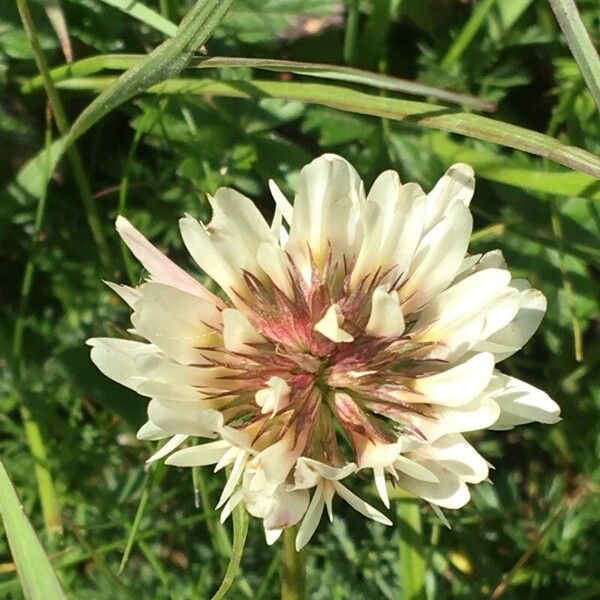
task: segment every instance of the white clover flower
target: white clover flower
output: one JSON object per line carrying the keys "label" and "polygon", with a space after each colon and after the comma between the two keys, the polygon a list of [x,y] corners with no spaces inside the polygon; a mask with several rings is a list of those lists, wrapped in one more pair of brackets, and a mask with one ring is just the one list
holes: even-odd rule
{"label": "white clover flower", "polygon": [[[277,210],[271,227],[250,200],[232,189],[220,189],[211,200],[213,219],[206,227],[188,215],[179,222],[186,247],[199,266],[224,292],[218,297],[168,259],[121,216],[116,224],[122,238],[150,275],[138,288],[109,284],[132,308],[133,335],[142,341],[102,338],[90,339],[92,361],[109,377],[149,398],[148,421],[137,435],[143,439],[171,438],[150,460],[166,457],[171,465],[231,467],[219,504],[224,519],[240,501],[251,514],[263,520],[268,543],[275,542],[283,529],[301,522],[296,542],[299,549],[312,537],[326,506],[330,518],[335,494],[368,517],[390,525],[388,518],[352,493],[344,482],[358,471],[371,470],[383,503],[389,507],[388,484],[396,485],[440,507],[458,508],[469,502],[469,487],[488,478],[488,464],[461,434],[482,429],[505,429],[528,422],[556,423],[560,409],[544,392],[495,370],[495,364],[522,348],[537,328],[546,309],[545,297],[523,280],[513,280],[499,251],[473,256],[466,255],[473,222],[468,206],[474,191],[473,169],[463,163],[452,166],[428,195],[415,183],[402,184],[394,171],[382,172],[365,198],[362,181],[346,159],[325,154],[302,169],[293,206],[270,181]],[[189,436],[214,440],[175,451]]]}

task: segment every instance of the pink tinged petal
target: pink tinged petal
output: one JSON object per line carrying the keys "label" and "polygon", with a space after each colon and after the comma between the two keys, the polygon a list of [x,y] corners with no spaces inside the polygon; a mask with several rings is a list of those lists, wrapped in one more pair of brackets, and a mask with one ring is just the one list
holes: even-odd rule
{"label": "pink tinged petal", "polygon": [[194,446],[177,451],[167,458],[166,464],[181,467],[187,467],[204,466],[218,463],[223,456],[231,447],[229,443],[223,440],[216,441]]}
{"label": "pink tinged petal", "polygon": [[270,546],[274,544],[279,538],[283,532],[283,530],[281,529],[275,529],[273,530],[265,529],[265,537],[267,545]]}
{"label": "pink tinged petal", "polygon": [[[493,356],[488,353],[479,353],[463,363],[436,374],[412,380],[411,385],[415,391],[422,395],[422,402],[430,403],[452,407],[460,406],[468,403],[481,393],[489,384],[494,368]],[[413,402],[418,401],[413,398]]]}
{"label": "pink tinged petal", "polygon": [[500,407],[501,412],[498,419],[491,428],[496,430],[511,429],[515,426],[527,423],[536,422],[547,424],[554,424],[560,421],[560,407],[543,391],[518,379],[496,372],[489,394]]}
{"label": "pink tinged petal", "polygon": [[260,352],[252,347],[252,345],[266,342],[265,338],[257,331],[244,314],[237,310],[228,308],[223,311],[223,337],[225,347],[231,352],[247,354],[254,354]]}
{"label": "pink tinged petal", "polygon": [[348,343],[354,341],[354,337],[340,327],[344,321],[343,315],[339,305],[333,303],[327,310],[324,316],[314,325],[313,329],[330,340],[337,343]]}
{"label": "pink tinged petal", "polygon": [[204,323],[215,326],[221,319],[213,305],[202,299],[167,285],[156,283],[146,283],[140,289],[143,296],[134,304],[134,312],[131,318],[137,332],[154,343],[170,357],[183,364],[202,362],[202,352],[198,349],[220,344],[220,335]]}
{"label": "pink tinged petal", "polygon": [[474,484],[482,482],[488,477],[489,467],[487,462],[466,440],[461,434],[449,434],[439,439],[433,444],[411,454],[417,457],[422,455],[429,461],[434,461],[459,478],[461,482]]}
{"label": "pink tinged petal", "polygon": [[150,420],[163,430],[172,434],[180,434],[195,435],[203,437],[215,437],[215,433],[222,424],[223,419],[221,414],[217,411],[205,408],[194,403],[183,401],[176,401],[154,398],[148,405],[148,416]]}
{"label": "pink tinged petal", "polygon": [[284,220],[289,224],[291,224],[293,215],[293,208],[291,204],[287,199],[278,186],[275,181],[271,179],[269,182],[269,188],[277,208],[280,212]]}
{"label": "pink tinged petal", "polygon": [[225,504],[221,513],[220,519],[220,523],[223,524],[231,514],[233,510],[243,499],[243,494],[241,490],[231,496]]}
{"label": "pink tinged petal", "polygon": [[435,483],[431,483],[416,479],[410,477],[401,473],[398,479],[398,486],[413,494],[426,500],[431,503],[446,508],[457,509],[467,504],[470,498],[470,493],[467,485],[463,482],[453,473],[445,469],[433,460],[424,460],[423,465],[437,476],[439,482]]}
{"label": "pink tinged petal", "polygon": [[357,225],[364,198],[364,191],[360,178],[352,166],[344,159],[336,155],[326,154],[316,159],[302,169],[295,199],[289,238],[286,248],[298,266],[306,280],[310,281],[311,263],[311,254],[318,268],[323,268],[328,253],[331,248],[333,261],[341,260],[342,254],[350,257],[356,253],[360,240],[359,229]]}
{"label": "pink tinged petal", "polygon": [[139,375],[135,366],[134,359],[137,353],[145,351],[152,345],[129,340],[110,338],[90,338],[86,343],[92,347],[90,356],[92,361],[103,374],[120,384],[135,391],[143,379]]}
{"label": "pink tinged petal", "polygon": [[400,290],[405,316],[419,309],[447,287],[456,275],[466,253],[472,229],[472,217],[468,209],[463,204],[458,204],[452,208],[448,214],[423,237],[414,255],[408,277]]}
{"label": "pink tinged petal", "polygon": [[261,414],[266,414],[271,413],[272,417],[282,408],[287,405],[291,389],[286,381],[279,377],[273,375],[268,382],[268,387],[260,390],[255,395],[256,404],[261,408]]}
{"label": "pink tinged petal", "polygon": [[439,481],[438,477],[432,472],[419,463],[404,456],[399,456],[396,460],[393,465],[395,469],[411,477],[412,478],[432,483],[438,483]]}
{"label": "pink tinged petal", "polygon": [[161,459],[169,454],[178,447],[186,440],[188,436],[184,434],[175,435],[151,456],[146,462],[148,465]]}
{"label": "pink tinged petal", "polygon": [[137,439],[141,440],[150,441],[155,441],[169,437],[172,435],[164,431],[156,425],[150,421],[147,421],[138,431],[136,435]]}
{"label": "pink tinged petal", "polygon": [[131,307],[140,296],[140,292],[136,289],[129,286],[112,283],[113,282],[104,281],[105,284],[112,290],[123,300]]}
{"label": "pink tinged petal", "polygon": [[365,330],[368,335],[375,337],[392,337],[399,336],[404,332],[405,326],[404,318],[400,304],[398,293],[394,291],[388,292],[385,287],[377,287],[373,293],[370,317]]}
{"label": "pink tinged petal", "polygon": [[468,207],[474,193],[475,185],[474,173],[472,167],[462,163],[458,163],[451,166],[427,196],[427,213],[426,230],[428,230],[440,221],[458,202]]}
{"label": "pink tinged petal", "polygon": [[497,362],[504,360],[516,352],[526,344],[538,328],[546,311],[547,303],[545,296],[539,291],[531,288],[526,280],[513,280],[510,285],[520,293],[518,314],[505,326],[491,335],[485,340],[476,345],[475,349],[481,348],[494,353]]}
{"label": "pink tinged petal", "polygon": [[337,482],[333,482],[333,485],[337,494],[342,498],[353,508],[358,512],[375,521],[387,525],[392,525],[392,523],[387,517],[353,493],[341,483]]}
{"label": "pink tinged petal", "polygon": [[238,455],[234,463],[226,484],[223,490],[216,508],[220,508],[230,497],[243,474],[248,458],[248,454],[242,451]]}
{"label": "pink tinged petal", "polygon": [[298,457],[303,449],[300,443],[296,444],[295,435],[292,430],[280,440],[266,449],[259,453],[255,459],[263,470],[266,480],[271,484],[279,484],[285,481],[289,472],[294,466]]}
{"label": "pink tinged petal", "polygon": [[169,259],[153,245],[134,227],[124,217],[118,216],[116,222],[116,227],[119,234],[134,255],[151,275],[154,281],[171,285],[189,293],[197,296],[217,305],[222,305],[222,301],[203,286],[200,282],[196,280]]}
{"label": "pink tinged petal", "polygon": [[320,521],[323,511],[325,505],[323,495],[323,484],[316,487],[311,500],[298,531],[295,542],[296,551],[300,551],[310,540],[314,534]]}
{"label": "pink tinged petal", "polygon": [[373,469],[374,473],[374,479],[376,488],[384,505],[388,508],[390,507],[389,497],[388,493],[387,486],[384,469],[381,467],[377,467]]}

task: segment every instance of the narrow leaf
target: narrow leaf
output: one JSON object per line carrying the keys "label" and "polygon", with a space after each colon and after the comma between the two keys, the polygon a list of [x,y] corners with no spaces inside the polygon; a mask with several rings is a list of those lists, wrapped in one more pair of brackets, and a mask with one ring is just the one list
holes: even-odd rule
{"label": "narrow leaf", "polygon": [[2,462],[0,460],[0,513],[10,548],[21,582],[24,595],[27,600],[58,600],[66,598],[56,575],[48,558],[25,513],[18,497]]}
{"label": "narrow leaf", "polygon": [[146,24],[170,37],[175,37],[177,30],[177,25],[165,18],[157,12],[143,4],[134,0],[102,0],[102,2],[118,9],[138,20]]}
{"label": "narrow leaf", "polygon": [[574,0],[548,0],[563,32],[571,52],[580,68],[585,81],[600,111],[600,57],[584,25]]}

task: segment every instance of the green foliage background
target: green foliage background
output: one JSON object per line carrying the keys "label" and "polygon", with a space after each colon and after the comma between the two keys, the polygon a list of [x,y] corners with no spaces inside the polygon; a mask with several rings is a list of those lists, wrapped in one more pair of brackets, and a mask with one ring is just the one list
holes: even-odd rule
{"label": "green foliage background", "polygon": [[[205,194],[230,185],[253,197],[267,216],[273,210],[266,183],[274,177],[291,196],[300,167],[322,152],[337,152],[352,161],[369,185],[379,172],[391,167],[428,190],[453,161],[471,162],[479,176],[472,208],[477,219],[471,253],[501,248],[515,276],[525,277],[547,296],[550,308],[539,332],[521,353],[502,364],[505,370],[547,390],[561,405],[563,420],[558,426],[529,425],[511,432],[476,436],[476,445],[495,467],[490,482],[476,486],[470,506],[447,515],[453,530],[445,529],[427,507],[422,506],[423,538],[406,537],[425,561],[427,598],[506,598],[600,598],[600,495],[600,389],[599,290],[600,182],[570,197],[542,181],[574,181],[578,174],[523,153],[402,122],[340,112],[327,107],[272,99],[232,99],[190,94],[139,96],[111,113],[81,138],[78,146],[110,255],[103,264],[69,163],[63,160],[47,188],[45,217],[39,238],[34,240],[36,200],[13,183],[18,169],[57,134],[48,121],[44,91],[21,92],[20,83],[38,73],[15,5],[0,3],[0,222],[2,278],[0,293],[0,441],[2,457],[70,598],[208,598],[218,586],[228,561],[231,535],[213,510],[224,475],[203,471],[195,483],[199,496],[197,509],[190,471],[158,466],[148,478],[143,464],[153,449],[133,436],[144,419],[144,400],[104,378],[90,363],[84,341],[91,336],[115,334],[128,326],[127,310],[100,280],[139,282],[144,274],[121,247],[112,225],[120,211],[170,256],[195,271],[182,247],[175,221],[185,212],[209,219]],[[561,36],[550,7],[544,0],[378,0],[238,0],[206,46],[208,55],[278,58],[357,66],[496,101],[494,118],[553,135],[565,143],[600,154],[600,120],[597,108]],[[412,532],[399,517],[392,529],[368,522],[339,503],[333,525],[322,524],[308,550],[308,592],[314,598],[402,598],[400,536]],[[47,16],[48,6],[64,18],[76,59],[106,53],[147,53],[164,40],[163,33],[119,11],[106,0],[32,1],[33,18],[48,62],[53,66],[65,62],[57,36]],[[266,547],[259,523],[251,521],[241,572],[230,594],[230,598],[277,598],[279,551]],[[32,455],[25,436],[22,407],[40,427],[61,508],[64,534],[45,533]],[[22,278],[31,252],[36,272],[25,324],[22,357],[16,365],[10,345],[19,311]],[[246,67],[185,72],[186,76],[250,82],[252,78],[301,81],[302,76],[259,72]],[[6,543],[0,542],[0,598],[20,598],[20,588]],[[577,3],[591,38],[600,43],[600,6],[596,0],[582,0]],[[149,0],[146,4],[176,24],[189,8],[187,0]],[[92,92],[59,90],[70,121],[92,100]],[[143,493],[147,499],[129,561],[118,575],[123,551]],[[376,503],[374,492],[365,484],[362,494]]]}

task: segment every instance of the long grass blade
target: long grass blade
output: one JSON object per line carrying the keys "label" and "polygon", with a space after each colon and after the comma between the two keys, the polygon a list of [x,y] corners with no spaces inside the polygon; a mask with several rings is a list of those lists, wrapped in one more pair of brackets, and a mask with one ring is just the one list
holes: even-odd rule
{"label": "long grass blade", "polygon": [[549,0],[550,5],[562,30],[572,54],[580,68],[584,79],[600,112],[600,57],[581,18],[574,0]]}
{"label": "long grass blade", "polygon": [[[278,98],[328,106],[342,111],[388,118],[426,127],[447,131],[513,148],[537,155],[600,179],[600,158],[580,148],[565,145],[554,138],[538,132],[478,115],[454,111],[438,105],[372,95],[339,86],[330,85],[272,81],[218,81],[180,78],[170,80],[150,88],[148,92],[156,94],[191,94],[246,98]],[[58,84],[62,88],[76,90],[91,90],[96,91],[109,88],[114,84],[114,77],[96,77],[68,80]]]}
{"label": "long grass blade", "polygon": [[167,19],[157,12],[140,2],[128,0],[102,0],[102,2],[118,9],[136,19],[148,25],[169,37],[175,37],[177,30],[177,25]]}
{"label": "long grass blade", "polygon": [[19,499],[2,462],[0,460],[0,513],[10,548],[21,582],[24,595],[27,600],[60,600],[66,598],[56,575],[32,526],[24,512]]}

